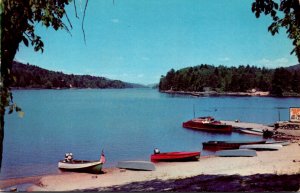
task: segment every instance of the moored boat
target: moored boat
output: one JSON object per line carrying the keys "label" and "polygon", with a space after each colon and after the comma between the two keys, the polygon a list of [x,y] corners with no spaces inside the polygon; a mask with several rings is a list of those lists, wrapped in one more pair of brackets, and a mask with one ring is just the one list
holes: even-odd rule
{"label": "moored boat", "polygon": [[183,122],[182,126],[185,128],[195,129],[197,130],[215,132],[232,132],[232,125],[228,125],[216,120],[212,117],[200,117],[184,122]]}
{"label": "moored boat", "polygon": [[221,150],[216,152],[216,155],[220,157],[252,157],[257,156],[257,154],[255,150],[245,149],[236,149],[232,150]]}
{"label": "moored boat", "polygon": [[146,161],[119,161],[117,165],[117,168],[119,168],[133,170],[138,170],[151,171],[155,170],[155,166],[152,162]]}
{"label": "moored boat", "polygon": [[200,157],[200,153],[202,152],[187,152],[183,151],[181,152],[171,152],[159,153],[155,153],[151,155],[151,161],[154,162],[171,161],[197,161]]}
{"label": "moored boat", "polygon": [[263,140],[261,141],[210,141],[202,143],[203,147],[203,149],[213,150],[228,149],[238,149],[241,145],[258,144],[263,144],[267,141]]}
{"label": "moored boat", "polygon": [[251,149],[259,151],[265,151],[263,150],[270,151],[274,151],[278,150],[283,147],[282,145],[278,144],[255,144],[251,145],[242,145],[238,148],[241,149]]}

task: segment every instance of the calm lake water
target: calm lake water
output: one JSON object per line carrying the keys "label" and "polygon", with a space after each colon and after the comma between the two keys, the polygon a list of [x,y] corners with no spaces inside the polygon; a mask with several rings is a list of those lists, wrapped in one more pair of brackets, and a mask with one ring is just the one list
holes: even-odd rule
{"label": "calm lake water", "polygon": [[121,160],[149,160],[154,148],[159,148],[161,152],[170,151],[201,151],[204,156],[213,152],[202,151],[202,143],[209,140],[260,140],[260,136],[252,136],[235,133],[229,134],[217,134],[191,130],[182,128],[182,122],[193,118],[193,105],[197,116],[213,116],[217,119],[224,120],[233,120],[238,119],[242,121],[263,123],[268,124],[273,123],[279,119],[278,107],[282,108],[280,112],[280,120],[289,120],[288,107],[300,106],[300,98],[246,97],[195,97],[164,94],[152,89],[108,89],[104,90],[94,89],[84,89],[80,90],[14,90],[14,100],[25,112],[24,118],[19,118],[16,113],[6,116],[3,163],[0,179],[58,173],[57,162],[64,157],[65,152],[72,152],[75,159],[98,160],[103,148],[107,161],[104,167],[113,167]]}

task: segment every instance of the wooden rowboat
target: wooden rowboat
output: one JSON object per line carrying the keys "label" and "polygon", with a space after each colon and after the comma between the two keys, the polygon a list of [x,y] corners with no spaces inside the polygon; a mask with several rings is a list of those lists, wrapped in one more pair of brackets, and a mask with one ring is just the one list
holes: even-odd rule
{"label": "wooden rowboat", "polygon": [[200,157],[200,153],[202,152],[165,152],[167,153],[162,153],[152,154],[151,156],[151,160],[152,162],[169,161],[195,161],[199,159]]}
{"label": "wooden rowboat", "polygon": [[117,168],[119,168],[133,170],[138,170],[151,171],[155,170],[155,166],[152,162],[146,161],[119,161],[117,165]]}
{"label": "wooden rowboat", "polygon": [[67,162],[63,160],[62,160],[58,162],[58,168],[62,170],[74,172],[78,172],[93,173],[97,173],[97,174],[101,173],[101,171],[103,163],[99,161],[95,161],[77,160],[72,160],[72,162]]}
{"label": "wooden rowboat", "polygon": [[238,148],[243,149],[251,149],[263,151],[266,150],[273,151],[278,150],[283,147],[282,145],[278,144],[255,144],[251,145],[243,145]]}
{"label": "wooden rowboat", "polygon": [[216,152],[216,155],[220,157],[252,157],[257,156],[257,155],[255,150],[245,149],[238,149],[234,150],[221,150]]}
{"label": "wooden rowboat", "polygon": [[203,149],[211,150],[215,150],[232,149],[240,149],[238,148],[242,145],[259,144],[263,144],[267,141],[263,140],[261,141],[210,141],[202,143],[203,145]]}

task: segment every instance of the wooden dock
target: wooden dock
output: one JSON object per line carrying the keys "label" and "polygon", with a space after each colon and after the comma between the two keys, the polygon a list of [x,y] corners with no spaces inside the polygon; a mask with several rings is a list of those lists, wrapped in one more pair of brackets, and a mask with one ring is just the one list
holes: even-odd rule
{"label": "wooden dock", "polygon": [[267,125],[256,123],[241,122],[229,121],[221,120],[221,122],[226,124],[234,126],[232,127],[235,128],[240,128],[238,127],[245,128],[251,128],[263,131],[263,130],[267,130],[271,131],[275,128]]}

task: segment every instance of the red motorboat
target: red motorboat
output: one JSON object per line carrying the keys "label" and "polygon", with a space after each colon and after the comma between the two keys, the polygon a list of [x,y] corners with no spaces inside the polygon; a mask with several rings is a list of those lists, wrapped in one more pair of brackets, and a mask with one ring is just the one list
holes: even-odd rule
{"label": "red motorboat", "polygon": [[151,161],[153,162],[170,161],[197,161],[200,157],[200,153],[202,152],[168,152],[164,153],[155,153],[151,155]]}
{"label": "red motorboat", "polygon": [[217,150],[234,149],[240,149],[238,148],[242,145],[259,144],[265,144],[266,142],[266,140],[261,140],[263,141],[210,141],[202,143],[203,145],[203,149],[210,150]]}
{"label": "red motorboat", "polygon": [[182,126],[185,128],[195,129],[198,130],[216,132],[232,132],[232,125],[228,125],[224,124],[219,121],[217,121],[212,117],[200,117],[184,122]]}

